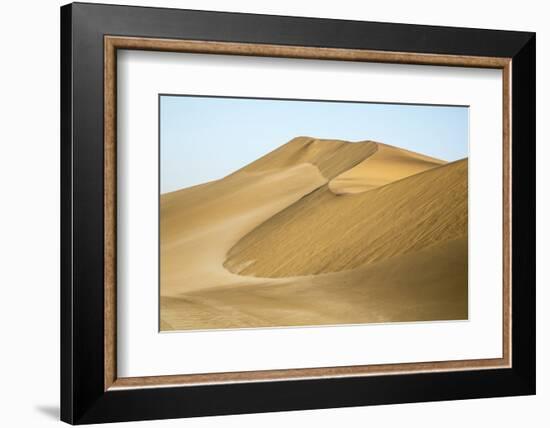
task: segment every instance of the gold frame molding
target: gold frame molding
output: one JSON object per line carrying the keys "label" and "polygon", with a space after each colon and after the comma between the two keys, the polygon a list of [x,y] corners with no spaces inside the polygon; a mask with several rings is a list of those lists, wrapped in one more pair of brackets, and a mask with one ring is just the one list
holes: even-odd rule
{"label": "gold frame molding", "polygon": [[[105,36],[104,41],[104,390],[152,387],[185,386],[208,384],[325,378],[351,377],[375,375],[505,368],[511,367],[512,358],[511,351],[511,243],[511,183],[512,177],[511,154],[511,58],[427,54],[311,47],[165,39]],[[216,373],[117,378],[116,357],[116,178],[116,115],[117,49],[272,57],[408,64],[486,68],[502,69],[503,86],[503,325],[503,349],[502,358],[371,365]]]}

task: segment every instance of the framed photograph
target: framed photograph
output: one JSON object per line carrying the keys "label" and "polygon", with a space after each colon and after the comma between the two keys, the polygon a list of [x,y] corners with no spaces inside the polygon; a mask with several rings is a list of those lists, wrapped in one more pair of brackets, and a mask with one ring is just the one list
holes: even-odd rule
{"label": "framed photograph", "polygon": [[75,424],[535,394],[535,33],[76,3],[61,7],[61,248],[61,418]]}

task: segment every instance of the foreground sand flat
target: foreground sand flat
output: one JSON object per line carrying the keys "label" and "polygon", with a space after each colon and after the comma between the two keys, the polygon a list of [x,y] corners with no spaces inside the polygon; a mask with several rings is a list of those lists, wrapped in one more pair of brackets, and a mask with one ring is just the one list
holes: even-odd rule
{"label": "foreground sand flat", "polygon": [[467,319],[467,160],[446,164],[442,161],[371,141],[355,143],[299,137],[222,180],[163,195],[161,201],[161,330],[261,327],[403,321]]}

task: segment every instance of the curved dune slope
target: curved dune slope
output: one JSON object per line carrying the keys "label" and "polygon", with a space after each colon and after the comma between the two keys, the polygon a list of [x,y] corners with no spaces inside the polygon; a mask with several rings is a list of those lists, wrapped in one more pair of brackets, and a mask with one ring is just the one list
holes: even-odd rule
{"label": "curved dune slope", "polygon": [[326,185],[308,195],[262,224],[238,242],[229,252],[224,266],[237,274],[263,277],[279,277],[309,275],[353,269],[377,261],[418,250],[445,241],[467,236],[467,159],[452,163],[444,165],[364,193],[335,196]]}
{"label": "curved dune slope", "polygon": [[161,196],[161,219],[160,223],[161,255],[161,294],[166,295],[234,283],[236,277],[223,268],[223,261],[228,250],[244,235],[281,210],[287,207],[315,189],[325,184],[326,180],[312,164],[300,164],[285,169],[253,174],[242,173],[217,181],[171,193]]}
{"label": "curved dune slope", "polygon": [[446,162],[420,154],[377,142],[377,149],[375,153],[354,167],[344,172],[337,176],[329,182],[329,187],[332,192],[336,194],[343,194],[358,193],[370,190],[438,166],[445,164]]}
{"label": "curved dune slope", "polygon": [[218,328],[232,328],[347,324],[467,319],[468,315],[467,283],[468,267],[468,245],[466,237],[441,243],[417,252],[370,264],[355,270],[289,279],[263,279],[263,283],[247,283],[233,284],[161,299],[161,314],[166,323],[163,329]]}

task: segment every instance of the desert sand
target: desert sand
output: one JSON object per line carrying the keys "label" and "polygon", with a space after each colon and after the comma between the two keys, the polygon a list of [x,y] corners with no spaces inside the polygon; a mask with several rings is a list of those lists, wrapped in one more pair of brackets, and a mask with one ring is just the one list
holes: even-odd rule
{"label": "desert sand", "polygon": [[449,163],[374,141],[352,142],[298,137],[223,179],[160,195],[161,330],[266,327],[467,319],[467,159]]}

